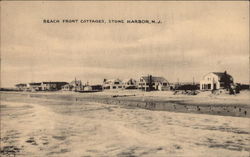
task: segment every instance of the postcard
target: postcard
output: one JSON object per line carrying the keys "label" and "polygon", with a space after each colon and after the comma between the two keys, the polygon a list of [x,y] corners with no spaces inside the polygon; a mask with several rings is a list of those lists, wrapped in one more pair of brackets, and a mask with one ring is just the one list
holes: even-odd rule
{"label": "postcard", "polygon": [[1,52],[0,117],[1,121],[0,156],[43,157],[154,157],[249,157],[250,126],[249,47],[249,1],[59,1],[1,1]]}

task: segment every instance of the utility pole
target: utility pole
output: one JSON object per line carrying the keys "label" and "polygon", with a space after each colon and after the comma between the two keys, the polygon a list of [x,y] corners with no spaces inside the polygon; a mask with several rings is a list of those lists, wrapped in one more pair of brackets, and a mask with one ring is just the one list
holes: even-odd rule
{"label": "utility pole", "polygon": [[148,77],[149,81],[149,91],[152,91],[153,90],[153,86],[152,82],[153,84],[152,75],[149,75],[149,79]]}
{"label": "utility pole", "polygon": [[76,91],[77,84],[76,81],[76,76],[75,78],[75,93]]}

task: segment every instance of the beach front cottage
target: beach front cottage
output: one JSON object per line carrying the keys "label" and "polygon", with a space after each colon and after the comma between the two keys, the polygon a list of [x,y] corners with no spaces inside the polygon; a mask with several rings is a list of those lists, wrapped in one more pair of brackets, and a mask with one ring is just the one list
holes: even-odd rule
{"label": "beach front cottage", "polygon": [[32,83],[28,83],[27,85],[27,89],[31,91],[41,91],[42,89],[42,85],[41,87],[42,83],[40,82],[34,82]]}
{"label": "beach front cottage", "polygon": [[102,91],[103,90],[102,85],[91,85],[92,90],[98,91]]}
{"label": "beach front cottage", "polygon": [[49,91],[60,90],[64,84],[65,85],[69,83],[66,82],[34,82],[26,84],[20,83],[22,84],[17,84],[16,87],[18,90],[25,91]]}
{"label": "beach front cottage", "polygon": [[168,81],[163,77],[158,77],[150,75],[146,76],[143,76],[139,79],[138,88],[139,89],[147,91],[151,91],[155,90],[162,91],[170,90],[170,85]]}
{"label": "beach front cottage", "polygon": [[45,91],[50,91],[61,90],[63,86],[69,84],[66,82],[42,82],[41,85],[42,90]]}
{"label": "beach front cottage", "polygon": [[102,86],[100,85],[88,85],[84,86],[84,91],[102,91]]}
{"label": "beach front cottage", "polygon": [[70,83],[72,86],[72,91],[80,91],[84,88],[83,87],[81,80],[75,80]]}
{"label": "beach front cottage", "polygon": [[62,90],[65,91],[71,91],[73,87],[71,84],[67,84],[63,86],[62,85]]}
{"label": "beach front cottage", "polygon": [[203,76],[202,80],[200,82],[200,90],[208,90],[225,89],[229,89],[233,84],[233,77],[230,75],[225,71],[226,72],[211,72]]}
{"label": "beach front cottage", "polygon": [[103,84],[103,89],[111,89],[109,90],[116,89],[122,89],[122,81],[119,79],[108,79],[110,80],[104,79]]}
{"label": "beach front cottage", "polygon": [[17,84],[15,85],[18,90],[22,91],[26,91],[27,89],[27,84],[23,83],[19,83],[21,84]]}
{"label": "beach front cottage", "polygon": [[67,91],[79,91],[83,90],[83,86],[81,80],[75,80],[73,81],[68,84],[66,84],[62,86],[62,90]]}
{"label": "beach front cottage", "polygon": [[131,79],[126,79],[122,81],[122,87],[125,89],[137,89],[137,81],[135,79],[129,78]]}

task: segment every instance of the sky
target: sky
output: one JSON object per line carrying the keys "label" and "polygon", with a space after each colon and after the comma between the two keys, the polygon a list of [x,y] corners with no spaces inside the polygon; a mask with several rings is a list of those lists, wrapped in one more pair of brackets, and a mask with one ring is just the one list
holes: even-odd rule
{"label": "sky", "polygon": [[[104,78],[118,78],[122,79],[131,78],[138,78],[143,75],[164,76],[170,83],[178,80],[182,82],[193,81],[199,82],[206,73],[213,72],[222,72],[226,71],[234,77],[235,82],[249,83],[249,2],[245,1],[238,2],[228,1],[200,2],[169,1],[165,2],[161,1],[155,2],[151,1],[137,2],[113,2],[109,1],[105,2],[96,1],[92,2],[66,1],[60,2],[1,1],[1,87],[12,87],[18,83],[25,83],[39,81],[65,81],[70,82],[76,78],[92,84],[101,83]],[[138,19],[155,20],[160,20],[161,24],[101,23],[43,23],[44,19],[94,19],[134,20]]]}

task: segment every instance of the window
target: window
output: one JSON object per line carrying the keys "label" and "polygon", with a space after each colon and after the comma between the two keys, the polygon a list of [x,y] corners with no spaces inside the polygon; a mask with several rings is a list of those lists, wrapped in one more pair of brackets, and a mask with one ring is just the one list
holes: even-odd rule
{"label": "window", "polygon": [[208,84],[208,89],[211,89],[211,84]]}

